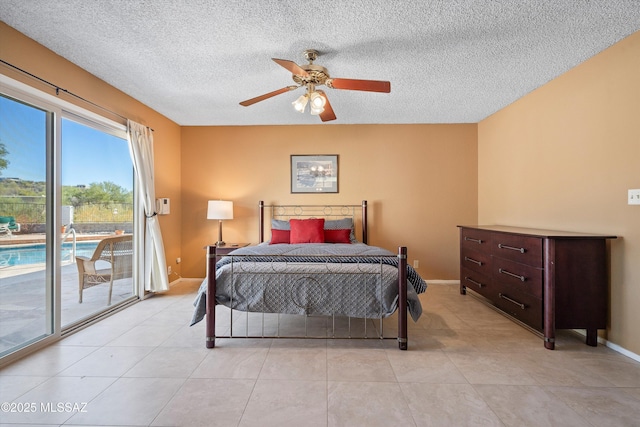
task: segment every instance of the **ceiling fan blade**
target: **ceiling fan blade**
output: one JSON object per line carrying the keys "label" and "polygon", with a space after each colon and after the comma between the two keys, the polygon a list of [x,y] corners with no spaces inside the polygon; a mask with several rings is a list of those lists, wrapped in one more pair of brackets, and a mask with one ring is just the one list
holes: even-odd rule
{"label": "ceiling fan blade", "polygon": [[308,77],[309,75],[308,73],[294,62],[289,60],[280,59],[272,58],[272,60],[283,67],[289,71],[293,74]]}
{"label": "ceiling fan blade", "polygon": [[338,78],[335,78],[327,80],[326,85],[335,89],[355,90],[362,91],[380,92],[385,93],[390,93],[390,81],[364,80],[350,79]]}
{"label": "ceiling fan blade", "polygon": [[324,91],[320,90],[316,90],[317,93],[324,97],[326,102],[325,101],[324,111],[319,115],[321,120],[324,122],[334,120],[336,119],[336,116],[328,99]]}
{"label": "ceiling fan blade", "polygon": [[241,105],[246,107],[280,94],[297,89],[299,86],[289,86],[270,92],[257,97],[253,98],[240,102],[240,106]]}

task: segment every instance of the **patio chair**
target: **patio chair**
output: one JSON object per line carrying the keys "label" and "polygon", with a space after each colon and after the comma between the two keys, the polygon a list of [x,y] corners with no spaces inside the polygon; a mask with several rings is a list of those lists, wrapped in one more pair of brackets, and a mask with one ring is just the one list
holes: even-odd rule
{"label": "patio chair", "polygon": [[[76,256],[76,262],[78,270],[79,280],[79,303],[82,303],[83,295],[83,290],[101,284],[109,284],[108,298],[107,305],[111,305],[113,285],[114,280],[132,277],[133,252],[132,247],[132,235],[121,235],[107,238],[100,241],[91,258],[80,256]],[[106,261],[108,266],[100,261]]]}
{"label": "patio chair", "polygon": [[13,232],[20,232],[21,227],[20,224],[16,223],[13,216],[0,216],[0,233],[5,233],[6,236],[11,236]]}

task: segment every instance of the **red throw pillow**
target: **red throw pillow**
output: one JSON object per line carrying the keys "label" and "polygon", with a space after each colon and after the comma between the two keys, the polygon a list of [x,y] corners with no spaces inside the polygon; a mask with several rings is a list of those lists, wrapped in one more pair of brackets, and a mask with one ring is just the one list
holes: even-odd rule
{"label": "red throw pillow", "polygon": [[346,243],[350,244],[351,242],[350,237],[351,229],[332,229],[334,230],[324,229],[324,235],[325,243]]}
{"label": "red throw pillow", "polygon": [[290,231],[286,230],[272,229],[271,232],[272,233],[270,243],[268,244],[279,244],[286,243],[286,244],[290,243]]}
{"label": "red throw pillow", "polygon": [[290,221],[290,243],[294,244],[297,243],[324,243],[324,218],[314,219],[306,219],[302,220],[292,219]]}

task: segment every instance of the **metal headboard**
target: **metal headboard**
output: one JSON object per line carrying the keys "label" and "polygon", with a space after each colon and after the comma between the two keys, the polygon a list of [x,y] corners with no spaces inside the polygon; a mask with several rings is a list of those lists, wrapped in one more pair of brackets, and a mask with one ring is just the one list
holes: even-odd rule
{"label": "metal headboard", "polygon": [[[268,220],[270,226],[270,219],[288,220],[292,218],[314,218],[337,219],[351,217],[355,228],[359,223],[362,229],[362,242],[368,244],[367,205],[367,201],[363,200],[361,205],[265,205],[263,201],[259,201],[259,243],[264,242],[265,220],[265,210],[267,209],[271,212]],[[360,218],[357,217],[360,211]]]}

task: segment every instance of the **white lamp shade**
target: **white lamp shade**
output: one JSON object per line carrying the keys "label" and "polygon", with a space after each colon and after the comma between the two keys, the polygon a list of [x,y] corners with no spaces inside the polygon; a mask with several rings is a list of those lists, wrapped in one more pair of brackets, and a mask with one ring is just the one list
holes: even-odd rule
{"label": "white lamp shade", "polygon": [[233,219],[233,201],[210,200],[208,202],[207,219],[224,220]]}

